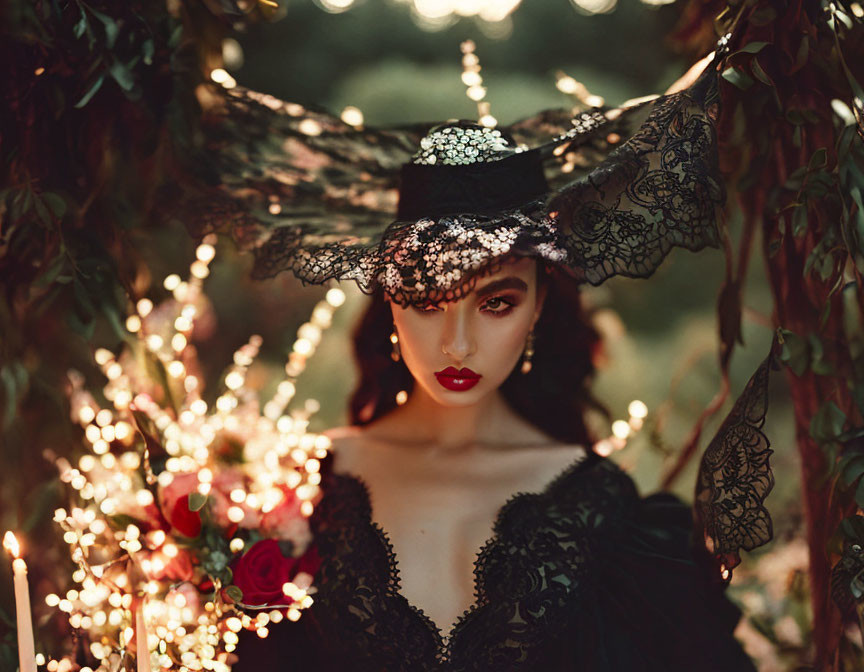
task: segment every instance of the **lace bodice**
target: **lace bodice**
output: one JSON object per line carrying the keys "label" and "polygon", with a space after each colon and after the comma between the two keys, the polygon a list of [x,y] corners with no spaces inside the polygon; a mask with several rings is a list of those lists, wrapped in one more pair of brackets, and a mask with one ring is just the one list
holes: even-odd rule
{"label": "lace bodice", "polygon": [[[327,582],[337,590],[321,592],[319,600],[345,599],[354,603],[353,586],[373,576],[370,586],[377,598],[372,604],[363,599],[355,601],[351,624],[365,640],[371,628],[372,636],[364,645],[374,652],[379,626],[377,607],[382,603],[390,610],[403,612],[405,621],[400,627],[401,637],[409,636],[418,655],[409,669],[468,669],[457,661],[473,656],[482,644],[478,635],[492,626],[506,626],[511,637],[496,644],[502,664],[527,659],[528,653],[514,642],[528,642],[551,627],[554,608],[563,606],[572,592],[578,588],[578,576],[585,564],[583,522],[573,524],[579,517],[578,506],[563,516],[563,496],[567,484],[597,456],[575,461],[540,493],[515,493],[499,511],[493,526],[493,534],[480,551],[474,565],[475,602],[466,610],[449,633],[444,633],[418,608],[401,595],[398,564],[386,532],[372,520],[368,488],[361,479],[343,474],[331,474],[329,495],[319,506],[319,516],[313,522],[322,552],[336,559],[321,576],[342,579]],[[366,557],[370,562],[356,561],[358,556]],[[550,506],[558,515],[548,516]],[[356,553],[360,549],[370,549],[370,553]]]}
{"label": "lace bodice", "polygon": [[[399,571],[393,549],[383,529],[372,521],[368,489],[359,477],[332,473],[330,457],[324,461],[324,495],[310,521],[322,560],[315,605],[295,624],[288,624],[265,641],[241,646],[239,670],[296,669],[416,671],[520,670],[685,671],[750,672],[755,669],[730,634],[740,613],[723,595],[723,587],[709,580],[708,556],[695,557],[690,547],[690,508],[669,494],[640,498],[631,479],[612,462],[591,453],[568,466],[539,493],[516,493],[498,512],[491,537],[478,554],[474,567],[475,602],[446,634],[400,593]],[[301,668],[297,652],[305,646],[305,652]]]}

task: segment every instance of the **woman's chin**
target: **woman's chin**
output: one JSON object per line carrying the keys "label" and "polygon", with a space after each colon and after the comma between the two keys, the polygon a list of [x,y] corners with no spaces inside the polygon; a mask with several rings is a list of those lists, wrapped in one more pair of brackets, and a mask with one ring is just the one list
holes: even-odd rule
{"label": "woman's chin", "polygon": [[476,384],[469,389],[449,389],[442,385],[436,380],[432,380],[431,387],[427,385],[426,390],[435,402],[445,407],[454,407],[452,408],[471,406],[482,400],[489,393],[488,386],[481,383]]}

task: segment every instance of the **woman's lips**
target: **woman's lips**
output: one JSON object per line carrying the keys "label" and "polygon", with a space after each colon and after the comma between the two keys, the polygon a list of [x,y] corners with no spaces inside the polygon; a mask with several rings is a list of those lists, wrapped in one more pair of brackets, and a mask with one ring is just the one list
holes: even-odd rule
{"label": "woman's lips", "polygon": [[440,384],[448,390],[457,391],[464,391],[470,389],[479,382],[481,376],[465,366],[459,370],[451,366],[441,371],[435,372],[436,378]]}

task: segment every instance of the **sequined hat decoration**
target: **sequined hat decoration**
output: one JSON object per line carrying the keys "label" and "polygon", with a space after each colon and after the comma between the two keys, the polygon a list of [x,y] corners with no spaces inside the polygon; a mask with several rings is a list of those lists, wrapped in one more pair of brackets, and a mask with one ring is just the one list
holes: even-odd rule
{"label": "sequined hat decoration", "polygon": [[512,146],[499,130],[480,125],[475,126],[443,125],[434,129],[420,141],[420,148],[412,158],[412,163],[423,165],[465,165],[497,159],[523,151],[523,148]]}

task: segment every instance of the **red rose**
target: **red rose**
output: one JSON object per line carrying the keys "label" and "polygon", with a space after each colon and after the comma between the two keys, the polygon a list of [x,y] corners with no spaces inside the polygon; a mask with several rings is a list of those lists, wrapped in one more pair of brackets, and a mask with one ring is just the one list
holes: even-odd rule
{"label": "red rose", "polygon": [[182,535],[188,537],[197,537],[201,530],[201,518],[199,512],[189,510],[189,494],[197,488],[198,482],[197,474],[190,473],[176,475],[168,486],[160,489],[159,494],[160,505],[163,513],[173,527]]}
{"label": "red rose", "polygon": [[199,512],[190,510],[189,505],[189,495],[187,494],[176,500],[173,508],[169,515],[170,522],[177,531],[184,536],[189,537],[197,537],[200,533],[202,525]]}
{"label": "red rose", "polygon": [[273,539],[266,539],[256,543],[233,564],[233,583],[243,591],[242,603],[255,606],[285,603],[286,598],[281,587],[293,578],[297,571],[298,559],[283,554],[278,542]]}

